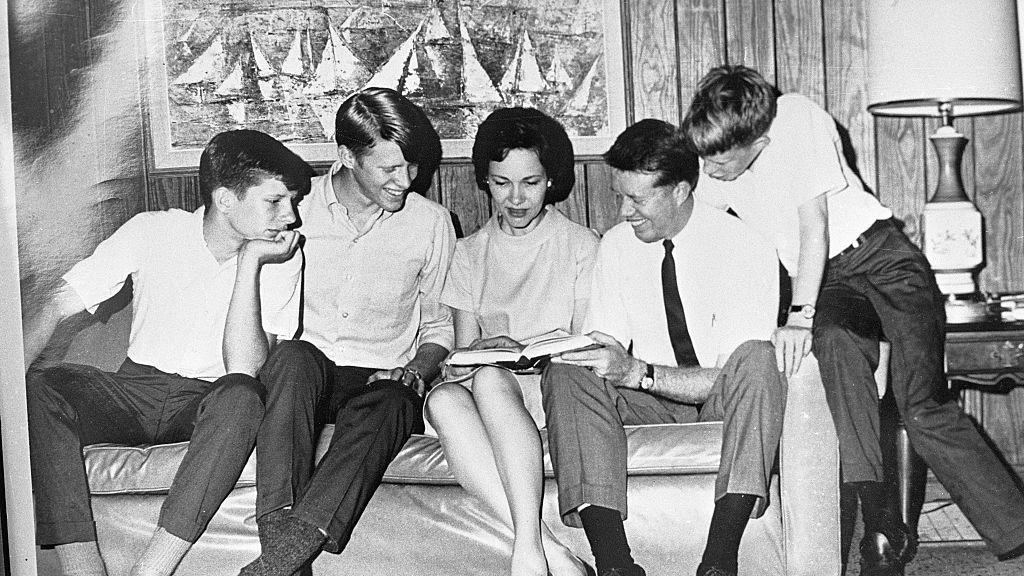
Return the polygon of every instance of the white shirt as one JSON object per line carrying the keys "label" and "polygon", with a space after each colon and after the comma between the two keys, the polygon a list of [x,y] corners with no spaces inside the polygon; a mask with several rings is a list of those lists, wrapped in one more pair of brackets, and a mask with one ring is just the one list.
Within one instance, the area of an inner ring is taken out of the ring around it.
{"label": "white shirt", "polygon": [[[700,365],[704,367],[720,366],[739,345],[748,340],[768,340],[776,327],[778,300],[778,268],[774,250],[738,219],[699,202],[695,202],[693,211],[684,229],[673,238],[677,283],[689,333]],[[665,252],[662,242],[645,243],[636,238],[630,225],[624,222],[610,229],[601,240],[594,266],[590,305],[585,331],[598,330],[615,338],[625,347],[633,346],[633,356],[652,364],[674,366],[676,362],[668,331],[661,277],[661,267]]]}
{"label": "white shirt", "polygon": [[848,165],[842,151],[842,144],[833,118],[810,99],[798,94],[786,94],[777,99],[777,114],[767,134],[770,142],[754,161],[750,168],[733,181],[721,181],[702,175],[694,193],[697,199],[723,209],[732,208],[739,217],[773,243],[778,251],[779,258],[792,276],[797,276],[800,243],[798,207],[823,194],[827,195],[828,215],[829,257],[836,256],[877,220],[892,218],[892,212],[866,191],[860,179]]}
{"label": "white shirt", "polygon": [[455,236],[449,213],[445,208],[415,193],[408,194],[403,208],[397,212],[380,211],[369,229],[360,233],[335,195],[331,178],[342,166],[336,162],[328,173],[313,179],[311,191],[300,203],[298,209],[302,224],[299,230],[306,238],[303,250],[306,258],[302,339],[315,345],[336,364],[374,368],[392,368],[406,364],[423,343],[433,343],[451,350],[454,343],[454,331],[450,312],[439,300],[455,246]]}
{"label": "white shirt", "polygon": [[[219,264],[206,244],[203,234],[203,217],[205,209],[201,207],[192,213],[176,209],[162,212],[144,212],[133,217],[99,245],[92,255],[75,265],[64,277],[92,313],[101,303],[118,292],[129,274],[133,278],[132,324],[127,355],[135,362],[152,366],[164,372],[211,381],[225,375],[222,347],[227,312],[234,286],[237,256]],[[298,255],[283,263],[262,265],[260,280],[260,293],[263,330],[286,339],[292,337],[298,326],[302,257]]]}
{"label": "white shirt", "polygon": [[597,233],[570,220],[549,204],[543,219],[536,228],[522,236],[513,236],[500,229],[496,214],[480,230],[466,238],[459,240],[442,296],[442,302],[453,308],[474,313],[483,338],[506,335],[520,342],[527,342],[540,336],[556,332],[571,333],[574,313],[585,316],[589,295],[591,270],[598,243]]}

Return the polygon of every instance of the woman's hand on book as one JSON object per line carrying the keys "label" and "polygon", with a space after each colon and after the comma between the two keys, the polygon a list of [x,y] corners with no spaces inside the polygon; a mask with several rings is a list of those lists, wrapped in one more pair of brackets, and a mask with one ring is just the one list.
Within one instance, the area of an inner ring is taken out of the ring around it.
{"label": "woman's hand on book", "polygon": [[476,350],[500,348],[505,349],[511,349],[520,351],[525,347],[522,344],[507,336],[502,335],[494,337],[478,339],[472,342],[468,347],[469,350]]}
{"label": "woman's hand on book", "polygon": [[454,366],[448,363],[448,359],[457,352],[469,349],[467,348],[453,349],[441,364],[441,374],[442,380],[448,381],[461,379],[477,368],[474,366]]}

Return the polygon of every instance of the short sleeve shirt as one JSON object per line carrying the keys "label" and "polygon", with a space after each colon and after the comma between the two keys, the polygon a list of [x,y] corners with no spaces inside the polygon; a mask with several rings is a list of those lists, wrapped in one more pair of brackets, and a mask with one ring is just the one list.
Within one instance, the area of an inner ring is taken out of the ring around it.
{"label": "short sleeve shirt", "polygon": [[791,275],[798,274],[799,245],[798,207],[822,195],[826,195],[828,208],[829,256],[834,256],[851,244],[857,236],[877,220],[891,218],[892,212],[866,191],[860,179],[849,166],[843,154],[842,144],[833,118],[810,99],[798,94],[786,94],[777,99],[777,114],[767,134],[770,142],[746,172],[733,181],[721,181],[702,175],[694,193],[698,199],[722,209],[732,208],[739,217],[775,245],[781,260]]}
{"label": "short sleeve shirt", "polygon": [[598,242],[597,233],[571,221],[551,206],[547,206],[545,216],[535,229],[523,236],[513,236],[501,230],[496,216],[492,217],[478,232],[458,242],[442,297],[442,303],[456,309],[474,313],[481,330],[483,338],[506,335],[520,342],[527,342],[540,336],[556,332],[571,333],[574,310],[584,315],[589,297],[591,269]]}
{"label": "short sleeve shirt", "polygon": [[[64,277],[86,305],[87,311],[94,312],[98,305],[118,292],[129,275],[133,278],[133,316],[127,356],[136,362],[152,366],[164,372],[211,381],[225,375],[222,348],[227,311],[234,287],[237,256],[219,264],[206,245],[203,234],[204,207],[191,213],[180,210],[141,213],[132,218],[99,245],[92,255],[75,265]],[[288,262],[262,265],[260,275],[260,299],[263,330],[283,338],[292,338],[298,327],[301,282],[302,256],[298,251]]]}

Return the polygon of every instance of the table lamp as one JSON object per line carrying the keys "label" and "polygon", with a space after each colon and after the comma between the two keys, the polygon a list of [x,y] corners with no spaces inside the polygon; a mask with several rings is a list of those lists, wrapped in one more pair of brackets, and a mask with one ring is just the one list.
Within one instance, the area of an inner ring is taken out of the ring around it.
{"label": "table lamp", "polygon": [[868,110],[878,116],[939,117],[943,123],[930,138],[937,155],[939,170],[934,195],[926,202],[922,217],[922,248],[935,272],[940,289],[953,300],[955,296],[977,293],[974,273],[983,262],[982,216],[966,195],[960,173],[961,158],[967,139],[953,127],[953,118],[1020,111],[1021,107],[1021,75],[1016,3],[1012,0],[872,0],[867,3]]}

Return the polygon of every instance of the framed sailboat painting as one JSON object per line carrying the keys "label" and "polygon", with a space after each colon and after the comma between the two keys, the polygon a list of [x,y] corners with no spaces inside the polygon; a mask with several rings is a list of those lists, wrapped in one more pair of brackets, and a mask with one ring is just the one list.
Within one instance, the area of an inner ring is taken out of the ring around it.
{"label": "framed sailboat painting", "polygon": [[510,106],[536,107],[560,120],[571,135],[578,155],[601,154],[626,124],[626,97],[622,45],[622,0],[392,0],[383,3],[371,0],[144,0],[143,32],[146,46],[144,81],[152,168],[158,170],[196,167],[202,147],[214,134],[227,129],[250,128],[273,134],[310,161],[334,161],[334,113],[345,98],[364,87],[379,86],[397,89],[425,110],[442,137],[445,158],[468,158],[477,126],[495,108]]}

